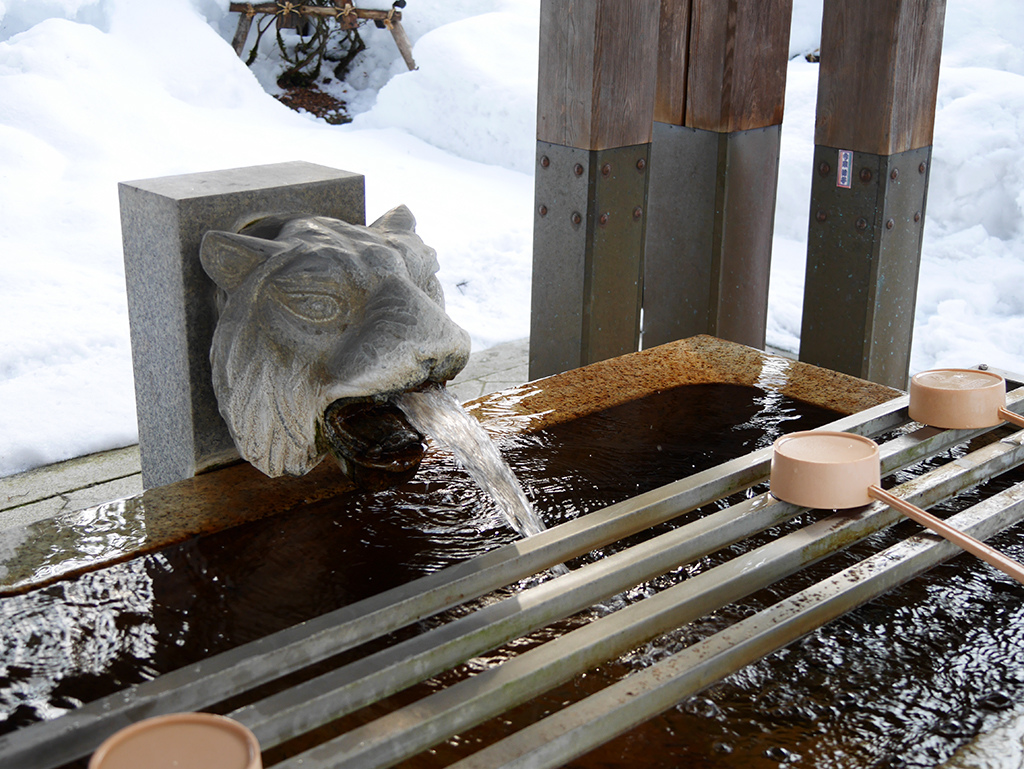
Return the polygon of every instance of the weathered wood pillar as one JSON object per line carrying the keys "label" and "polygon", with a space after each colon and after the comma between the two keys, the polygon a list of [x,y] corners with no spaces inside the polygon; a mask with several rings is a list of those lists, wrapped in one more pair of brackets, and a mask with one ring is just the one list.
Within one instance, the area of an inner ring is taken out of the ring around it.
{"label": "weathered wood pillar", "polygon": [[929,171],[945,6],[945,0],[826,0],[824,6],[807,263],[799,359],[901,389],[907,385]]}
{"label": "weathered wood pillar", "polygon": [[706,333],[759,348],[764,346],[781,127],[785,92],[792,0],[761,0],[757,3],[716,0],[662,0],[657,91],[652,149],[645,259],[643,347],[649,347],[696,334]]}
{"label": "weathered wood pillar", "polygon": [[545,0],[541,3],[535,222],[529,377],[537,378],[637,350],[639,339],[645,210],[655,85],[659,0]]}

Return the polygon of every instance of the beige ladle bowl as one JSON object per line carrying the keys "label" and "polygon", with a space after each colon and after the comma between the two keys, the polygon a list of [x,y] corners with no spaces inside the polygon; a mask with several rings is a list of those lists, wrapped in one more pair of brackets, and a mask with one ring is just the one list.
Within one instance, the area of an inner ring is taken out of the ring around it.
{"label": "beige ladle bowl", "polygon": [[822,509],[845,509],[863,506],[878,500],[918,522],[1024,584],[1024,566],[927,512],[880,488],[880,461],[878,445],[868,438],[850,433],[822,431],[805,431],[790,434],[777,439],[774,444],[770,475],[770,493],[780,500],[804,507]]}
{"label": "beige ladle bowl", "polygon": [[972,369],[937,369],[918,373],[911,378],[909,393],[910,401],[908,412],[911,419],[922,424],[945,429],[968,429],[992,427],[1006,421],[1024,428],[1024,417],[1006,409],[1006,383],[1003,377],[995,373]]}
{"label": "beige ladle bowl", "polygon": [[260,748],[257,739],[247,727],[227,717],[205,713],[176,713],[146,719],[120,730],[103,742],[90,759],[87,769],[224,769],[262,769]]}

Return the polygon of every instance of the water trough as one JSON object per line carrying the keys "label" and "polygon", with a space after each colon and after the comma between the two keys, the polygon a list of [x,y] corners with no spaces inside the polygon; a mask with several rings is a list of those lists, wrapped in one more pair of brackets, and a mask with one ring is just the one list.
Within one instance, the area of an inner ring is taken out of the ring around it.
{"label": "water trough", "polygon": [[[562,766],[957,554],[956,547],[911,527],[863,552],[856,549],[900,521],[900,514],[879,502],[851,511],[810,513],[760,492],[769,474],[769,443],[649,491],[567,521],[525,540],[513,540],[474,557],[80,706],[54,718],[0,736],[0,767],[60,767],[89,755],[106,736],[142,718],[162,713],[208,709],[230,715],[253,730],[263,746],[265,764],[289,769],[342,766],[436,766]],[[825,427],[873,437],[880,443],[882,474],[895,494],[924,508],[933,507],[1024,463],[1024,434],[1004,427],[967,430],[925,429],[908,421],[906,396],[894,390],[709,337],[696,337],[549,378],[476,401],[468,407],[496,435],[531,434],[682,385],[715,383],[753,387],[768,400],[785,396],[839,412]],[[318,468],[305,479],[264,479],[245,465],[236,465],[10,534],[0,547],[6,557],[0,591],[14,595],[193,537],[346,493]],[[663,635],[702,621],[744,601],[750,607],[688,642],[593,688],[585,676]],[[1024,518],[1024,484],[1016,483],[965,508],[950,520],[975,537],[987,539]],[[452,739],[494,719],[503,724],[483,742],[465,741],[459,754]],[[794,576],[796,584],[761,605],[746,600]],[[487,664],[472,664],[497,648],[516,648],[523,650]],[[1005,407],[1024,412],[1024,390],[1013,389]],[[553,688],[560,695],[523,716]],[[551,626],[561,628],[538,641],[535,631]],[[572,567],[559,577],[548,571],[563,562]],[[415,688],[428,679],[437,682],[428,690]],[[676,578],[651,587],[667,573]],[[854,559],[835,555],[852,548]]]}

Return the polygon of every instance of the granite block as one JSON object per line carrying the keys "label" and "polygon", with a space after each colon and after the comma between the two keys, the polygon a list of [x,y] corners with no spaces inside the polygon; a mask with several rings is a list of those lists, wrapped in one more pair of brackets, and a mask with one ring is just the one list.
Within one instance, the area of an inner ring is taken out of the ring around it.
{"label": "granite block", "polygon": [[231,230],[248,220],[270,213],[301,212],[337,218],[356,224],[365,224],[365,185],[363,176],[306,162],[292,162],[124,182],[119,184],[119,193],[143,480],[146,488],[172,483],[236,460],[237,451],[218,409],[212,386],[209,352],[216,320],[215,287],[202,268],[198,256],[202,236],[211,229]]}

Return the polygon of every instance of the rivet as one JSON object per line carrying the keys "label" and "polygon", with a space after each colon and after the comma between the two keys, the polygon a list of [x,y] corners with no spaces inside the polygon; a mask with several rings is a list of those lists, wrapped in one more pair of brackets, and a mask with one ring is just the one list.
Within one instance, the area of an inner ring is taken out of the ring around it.
{"label": "rivet", "polygon": [[895,220],[891,218],[887,220],[885,225],[887,229],[892,230],[895,224]]}
{"label": "rivet", "polygon": [[867,229],[868,223],[866,219],[862,217],[858,219],[855,223],[856,229],[862,231]]}
{"label": "rivet", "polygon": [[918,169],[921,174],[924,174],[926,170],[926,165],[923,161],[919,166],[919,169]]}
{"label": "rivet", "polygon": [[646,161],[644,158],[640,158],[637,162],[636,166],[638,171],[643,172],[646,167]]}
{"label": "rivet", "polygon": [[869,169],[865,168],[860,171],[859,178],[864,183],[868,183],[872,180],[873,176],[872,171]]}
{"label": "rivet", "polygon": [[819,171],[822,176],[827,176],[831,171],[831,165],[827,162],[822,162],[819,167]]}
{"label": "rivet", "polygon": [[548,211],[547,207],[543,205],[539,206],[538,211],[539,215],[543,217],[547,215]]}
{"label": "rivet", "polygon": [[641,207],[637,206],[633,211],[633,218],[638,220],[643,216],[643,211]]}
{"label": "rivet", "polygon": [[582,221],[582,215],[578,212],[574,212],[571,217],[572,223],[578,226]]}
{"label": "rivet", "polygon": [[894,181],[898,179],[899,173],[898,169],[893,169],[890,174],[890,178]]}
{"label": "rivet", "polygon": [[607,224],[609,220],[610,216],[608,213],[602,213],[599,217],[599,224],[603,226]]}
{"label": "rivet", "polygon": [[914,215],[914,220],[915,222],[919,222],[921,220],[922,216],[921,212],[917,211]]}
{"label": "rivet", "polygon": [[818,222],[825,222],[827,218],[827,214],[825,210],[819,209],[816,213],[815,217]]}
{"label": "rivet", "polygon": [[584,172],[584,168],[581,164],[577,163],[574,167],[574,172],[576,176],[581,176]]}
{"label": "rivet", "polygon": [[545,168],[549,167],[550,163],[550,159],[546,156],[542,156],[540,160],[540,165],[544,168]]}
{"label": "rivet", "polygon": [[602,175],[606,177],[610,175],[611,171],[611,165],[606,163],[602,166],[601,171]]}

